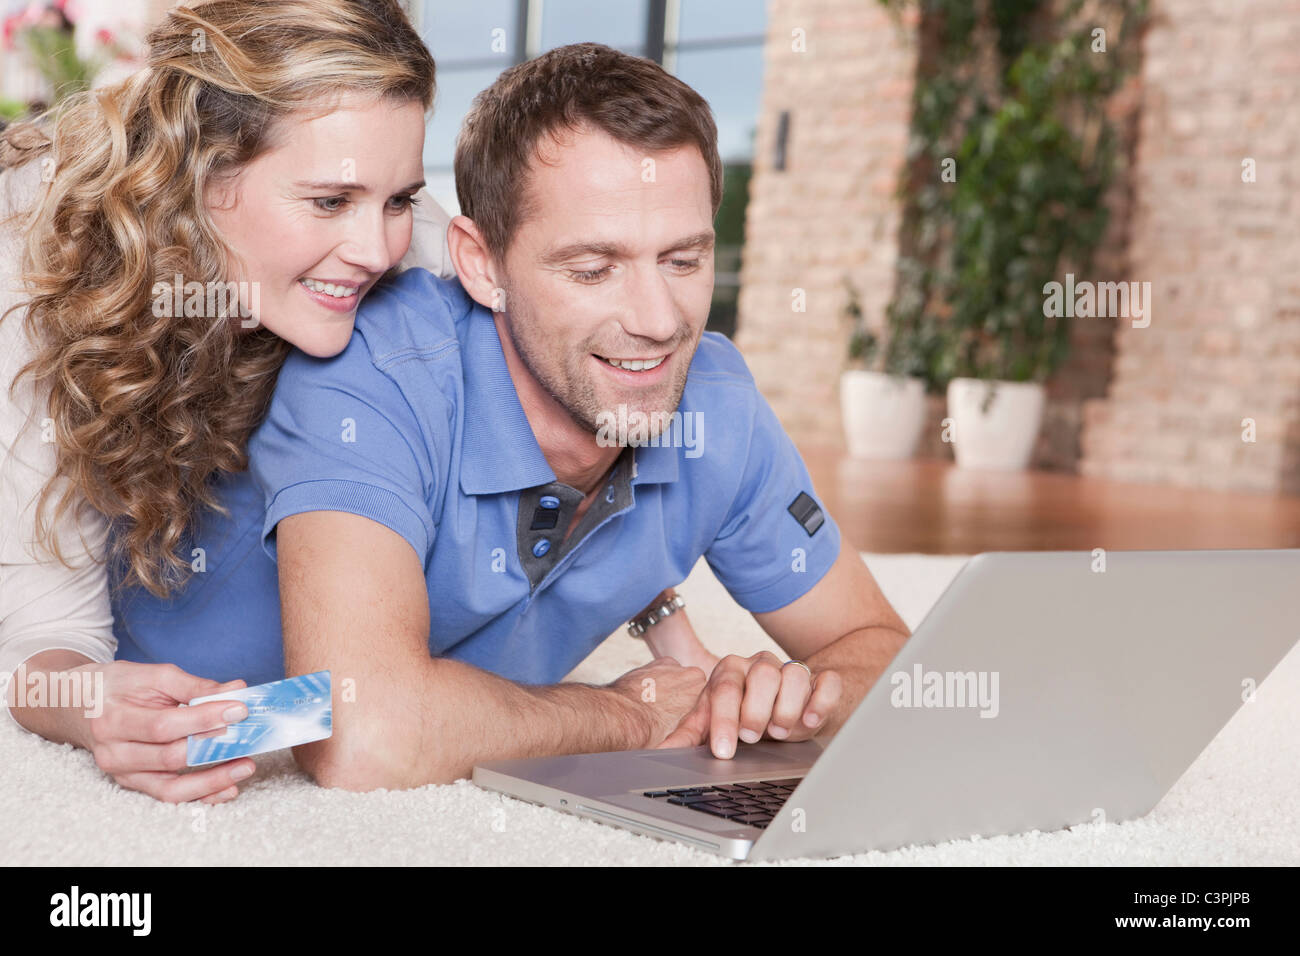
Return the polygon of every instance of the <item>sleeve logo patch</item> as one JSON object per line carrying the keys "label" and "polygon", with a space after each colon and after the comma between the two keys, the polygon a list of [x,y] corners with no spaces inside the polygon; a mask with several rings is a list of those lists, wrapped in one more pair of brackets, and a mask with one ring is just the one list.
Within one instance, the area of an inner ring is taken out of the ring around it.
{"label": "sleeve logo patch", "polygon": [[825,519],[821,508],[809,494],[801,492],[789,506],[787,510],[805,530],[810,537],[824,524]]}

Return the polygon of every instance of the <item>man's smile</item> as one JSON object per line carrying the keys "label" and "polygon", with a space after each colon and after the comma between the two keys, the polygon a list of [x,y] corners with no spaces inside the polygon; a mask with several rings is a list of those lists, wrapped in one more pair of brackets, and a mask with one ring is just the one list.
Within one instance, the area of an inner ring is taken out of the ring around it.
{"label": "man's smile", "polygon": [[602,356],[597,356],[612,365],[634,371],[648,370],[657,367],[667,356],[662,354],[661,356],[642,358],[617,358]]}
{"label": "man's smile", "polygon": [[599,365],[621,381],[631,381],[640,384],[651,384],[662,380],[667,374],[666,370],[669,365],[669,360],[676,352],[671,352],[663,355],[636,357],[608,357],[592,353],[592,357],[598,360]]}

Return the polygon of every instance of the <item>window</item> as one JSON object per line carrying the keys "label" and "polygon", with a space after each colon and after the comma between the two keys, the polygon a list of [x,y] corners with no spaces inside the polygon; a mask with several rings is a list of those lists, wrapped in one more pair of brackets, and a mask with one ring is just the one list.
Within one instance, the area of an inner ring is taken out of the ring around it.
{"label": "window", "polygon": [[502,70],[555,47],[576,42],[598,42],[653,59],[701,93],[715,111],[725,175],[723,204],[714,223],[717,231],[715,294],[707,328],[732,336],[735,329],[744,220],[762,86],[767,2],[760,0],[526,0],[410,0],[416,24],[435,57],[438,69],[438,93],[426,140],[425,163],[430,192],[449,212],[458,213],[452,169],[456,134],[475,94],[492,83]]}
{"label": "window", "polygon": [[414,21],[437,64],[437,88],[432,119],[426,132],[424,160],[429,191],[439,203],[453,215],[459,212],[452,171],[456,135],[475,95],[493,82],[502,70],[522,59],[521,17],[520,0],[475,0],[474,4],[451,0],[413,0]]}
{"label": "window", "polygon": [[715,289],[708,327],[733,337],[736,326],[745,213],[754,152],[754,138],[761,102],[767,3],[754,0],[679,0],[668,4],[663,65],[699,92],[711,105],[718,128],[718,144],[724,167],[724,199],[715,222],[717,236]]}
{"label": "window", "polygon": [[602,43],[638,56],[644,56],[646,48],[648,0],[622,0],[616,3],[594,3],[590,0],[544,0],[541,4],[541,29],[539,53],[571,43],[586,42]]}

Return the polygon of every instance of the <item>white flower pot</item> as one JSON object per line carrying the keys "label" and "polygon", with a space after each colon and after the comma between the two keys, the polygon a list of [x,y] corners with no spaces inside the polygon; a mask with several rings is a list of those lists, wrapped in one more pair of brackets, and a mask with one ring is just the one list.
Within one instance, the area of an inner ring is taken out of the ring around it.
{"label": "white flower pot", "polygon": [[911,457],[915,452],[924,422],[925,412],[925,387],[922,379],[860,370],[846,370],[841,377],[841,405],[847,448],[851,457],[877,459],[902,459]]}
{"label": "white flower pot", "polygon": [[[990,381],[957,377],[950,382],[947,393],[948,414],[952,421],[952,438],[957,465],[964,468],[1015,470],[1026,468],[1030,461],[1042,423],[1045,405],[1045,387],[1040,383]],[[993,394],[985,409],[991,385]]]}

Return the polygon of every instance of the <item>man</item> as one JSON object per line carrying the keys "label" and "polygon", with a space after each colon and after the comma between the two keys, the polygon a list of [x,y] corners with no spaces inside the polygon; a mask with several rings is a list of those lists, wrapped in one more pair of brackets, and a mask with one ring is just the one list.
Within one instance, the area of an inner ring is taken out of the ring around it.
{"label": "man", "polygon": [[[731,757],[740,741],[807,738],[836,731],[905,641],[908,631],[815,497],[807,471],[732,344],[704,328],[713,291],[713,222],[721,197],[721,169],[709,107],[699,95],[654,64],[592,43],[563,47],[506,71],[474,103],[458,141],[455,167],[462,213],[449,226],[448,245],[459,283],[413,269],[378,287],[363,301],[349,348],[330,361],[295,353],[284,366],[267,419],[250,442],[251,471],[266,500],[261,542],[278,563],[285,674],[332,670],[336,705],[333,737],[295,750],[299,763],[322,784],[360,790],[410,787],[467,776],[476,762],[504,757],[709,744],[717,757]],[[723,659],[710,673],[662,657],[605,687],[557,683],[606,635],[687,575],[700,556],[795,662],[764,653]],[[617,422],[651,424],[621,445]]]}

